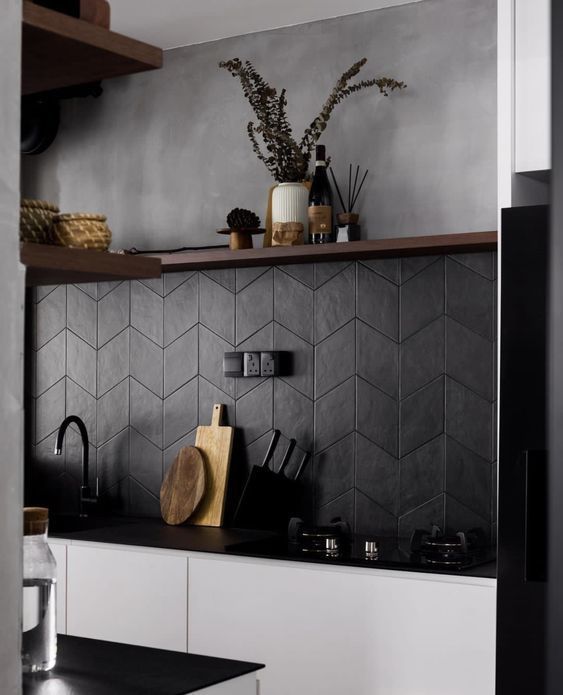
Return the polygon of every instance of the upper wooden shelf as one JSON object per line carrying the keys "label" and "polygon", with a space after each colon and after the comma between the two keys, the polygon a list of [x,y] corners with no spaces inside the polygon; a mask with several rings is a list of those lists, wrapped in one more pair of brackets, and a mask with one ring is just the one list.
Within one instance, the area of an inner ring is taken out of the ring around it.
{"label": "upper wooden shelf", "polygon": [[156,255],[162,261],[162,272],[168,272],[203,269],[293,264],[329,261],[363,260],[399,256],[473,252],[495,250],[497,246],[497,232],[483,232],[382,239],[308,246],[260,248],[234,251],[224,248]]}
{"label": "upper wooden shelf", "polygon": [[121,280],[141,278],[157,278],[161,276],[161,264],[159,259],[150,257],[116,254],[90,250],[66,248],[56,246],[28,243],[22,243],[21,248],[20,260],[26,267],[26,284],[29,286]]}
{"label": "upper wooden shelf", "polygon": [[162,50],[158,48],[116,33],[106,29],[46,8],[24,0],[23,5],[22,49],[22,94],[31,94],[59,88],[99,81],[114,77],[160,68],[162,64]]}

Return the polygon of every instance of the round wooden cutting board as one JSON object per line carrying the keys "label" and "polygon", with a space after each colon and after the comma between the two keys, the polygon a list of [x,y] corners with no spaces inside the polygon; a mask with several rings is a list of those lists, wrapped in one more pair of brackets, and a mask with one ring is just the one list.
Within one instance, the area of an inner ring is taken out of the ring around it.
{"label": "round wooden cutting board", "polygon": [[194,512],[204,496],[206,484],[205,465],[202,455],[196,447],[188,446],[180,449],[174,460],[163,481],[160,492],[160,504],[162,517],[167,524],[176,525],[184,523]]}

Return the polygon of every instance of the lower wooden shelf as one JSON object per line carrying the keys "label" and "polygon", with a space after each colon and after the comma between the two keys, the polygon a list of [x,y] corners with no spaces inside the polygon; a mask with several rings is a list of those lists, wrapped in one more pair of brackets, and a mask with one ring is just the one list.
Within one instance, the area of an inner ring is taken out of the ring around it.
{"label": "lower wooden shelf", "polygon": [[46,245],[25,243],[21,247],[21,261],[27,268],[26,283],[31,286],[116,280],[158,278],[162,272],[174,272],[203,269],[268,266],[333,261],[349,261],[391,257],[491,251],[497,249],[497,232],[476,232],[460,234],[408,237],[289,247],[260,248],[232,251],[227,248],[221,248],[166,254],[144,255],[127,255]]}
{"label": "lower wooden shelf", "polygon": [[172,272],[189,270],[234,267],[249,267],[333,261],[363,260],[390,257],[490,251],[497,249],[497,231],[395,238],[288,247],[257,248],[233,251],[227,248],[222,248],[157,255],[162,263],[162,272]]}
{"label": "lower wooden shelf", "polygon": [[42,244],[24,243],[21,246],[20,260],[26,267],[26,282],[28,286],[120,280],[140,278],[158,278],[161,274],[161,264],[159,258],[117,254],[91,250],[67,248]]}

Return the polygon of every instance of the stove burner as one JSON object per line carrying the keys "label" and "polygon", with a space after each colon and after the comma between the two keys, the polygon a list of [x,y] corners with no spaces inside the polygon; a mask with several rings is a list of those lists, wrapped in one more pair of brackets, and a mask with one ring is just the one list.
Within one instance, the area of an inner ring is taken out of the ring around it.
{"label": "stove burner", "polygon": [[315,526],[309,527],[305,526],[301,520],[293,520],[290,523],[290,531],[289,535],[290,543],[294,543],[301,553],[331,557],[339,557],[349,533],[349,525],[335,518],[328,526]]}
{"label": "stove burner", "polygon": [[420,529],[415,530],[411,539],[411,554],[414,559],[426,564],[442,567],[463,567],[474,562],[475,556],[487,546],[486,533],[481,529],[472,529],[466,532],[458,532],[454,535],[445,535],[438,526],[434,525],[430,532]]}

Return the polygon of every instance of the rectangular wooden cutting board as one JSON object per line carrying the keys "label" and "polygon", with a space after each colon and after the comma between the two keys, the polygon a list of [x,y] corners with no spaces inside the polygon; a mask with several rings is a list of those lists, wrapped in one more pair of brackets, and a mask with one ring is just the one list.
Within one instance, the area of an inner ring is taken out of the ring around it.
{"label": "rectangular wooden cutting board", "polygon": [[203,499],[193,516],[189,520],[193,525],[222,526],[223,520],[228,478],[234,435],[234,428],[229,426],[222,426],[221,423],[225,406],[221,404],[214,404],[213,409],[211,426],[198,426],[195,445],[203,455],[206,471],[206,491]]}

